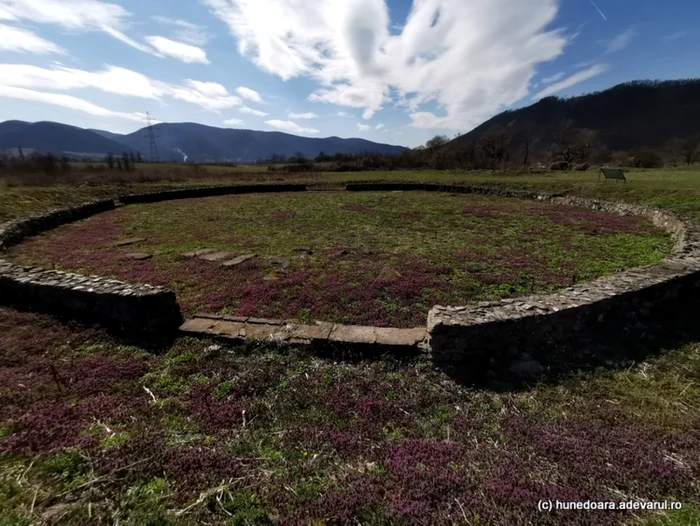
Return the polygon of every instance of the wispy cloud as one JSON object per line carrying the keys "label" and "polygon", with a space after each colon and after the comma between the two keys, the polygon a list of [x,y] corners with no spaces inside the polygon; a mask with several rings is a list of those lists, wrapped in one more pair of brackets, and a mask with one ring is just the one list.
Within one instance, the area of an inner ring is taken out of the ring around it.
{"label": "wispy cloud", "polygon": [[564,90],[603,73],[609,69],[605,64],[596,64],[587,69],[574,74],[569,77],[546,88],[532,97],[533,100],[538,100],[549,96]]}
{"label": "wispy cloud", "polygon": [[230,119],[224,120],[223,123],[224,124],[228,126],[235,126],[239,125],[244,124],[245,121],[241,119],[232,118]]}
{"label": "wispy cloud", "polygon": [[246,106],[244,106],[238,109],[242,113],[251,115],[259,117],[264,117],[268,115],[267,113],[257,110],[255,110]]}
{"label": "wispy cloud", "polygon": [[145,116],[143,113],[134,113],[113,111],[89,102],[80,98],[70,95],[45,92],[16,87],[0,85],[0,97],[10,98],[27,101],[42,103],[62,108],[75,110],[100,117],[124,119],[137,122],[141,122]]}
{"label": "wispy cloud", "polygon": [[188,79],[180,84],[172,84],[152,79],[140,73],[127,69],[109,65],[99,71],[90,71],[56,65],[49,68],[20,64],[0,64],[0,86],[29,90],[44,90],[61,91],[91,88],[115,95],[162,101],[166,97],[190,103],[212,112],[216,112],[243,105],[242,99],[230,94],[222,84]]}
{"label": "wispy cloud", "polygon": [[0,51],[39,54],[66,54],[65,50],[59,46],[39,36],[33,32],[27,29],[0,24]]}
{"label": "wispy cloud", "polygon": [[79,31],[102,31],[130,46],[145,52],[154,53],[153,49],[143,45],[127,36],[124,32],[128,25],[128,20],[131,15],[126,9],[119,5],[98,0],[75,0],[68,2],[61,0],[0,0],[0,10],[6,17],[16,20],[28,20],[41,24],[54,24],[64,28]]}
{"label": "wispy cloud", "polygon": [[683,38],[689,35],[690,34],[686,31],[679,31],[665,36],[661,39],[665,42],[669,42],[678,40]]}
{"label": "wispy cloud", "polygon": [[293,133],[314,134],[318,134],[319,130],[312,128],[304,128],[291,121],[278,120],[274,119],[265,121],[268,125],[281,130]]}
{"label": "wispy cloud", "polygon": [[319,117],[318,115],[312,112],[302,113],[296,113],[290,112],[288,109],[287,114],[288,118],[297,119],[314,119]]}
{"label": "wispy cloud", "polygon": [[171,40],[161,36],[147,36],[146,41],[162,55],[175,58],[185,63],[196,63],[209,64],[205,51],[198,47],[188,44]]}
{"label": "wispy cloud", "polygon": [[384,128],[384,124],[380,123],[375,126],[375,130],[380,130]]}
{"label": "wispy cloud", "polygon": [[174,27],[174,39],[185,42],[195,46],[204,46],[214,36],[206,31],[206,27],[202,26],[183,20],[160,16],[152,16],[153,20],[165,25]]}
{"label": "wispy cloud", "polygon": [[371,127],[370,125],[361,124],[357,124],[358,130],[361,131],[368,131],[372,128]]}
{"label": "wispy cloud", "polygon": [[559,72],[551,76],[544,78],[540,81],[544,84],[548,84],[559,81],[560,80],[565,77],[566,73],[564,72]]}
{"label": "wispy cloud", "polygon": [[246,87],[239,87],[235,90],[238,95],[244,99],[252,102],[261,103],[263,102],[261,95],[256,91]]}
{"label": "wispy cloud", "polygon": [[609,40],[603,40],[598,42],[605,46],[605,53],[607,54],[616,52],[620,51],[624,49],[630,44],[637,34],[635,30],[630,28],[625,31],[617,35],[613,38]]}

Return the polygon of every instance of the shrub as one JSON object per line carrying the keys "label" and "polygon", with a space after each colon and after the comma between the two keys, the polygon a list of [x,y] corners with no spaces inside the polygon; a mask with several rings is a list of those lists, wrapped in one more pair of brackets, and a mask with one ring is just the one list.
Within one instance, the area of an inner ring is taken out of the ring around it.
{"label": "shrub", "polygon": [[587,163],[582,163],[580,164],[576,164],[573,168],[573,170],[578,171],[586,171],[589,169],[590,165]]}
{"label": "shrub", "polygon": [[556,161],[558,162],[554,162],[549,165],[549,170],[566,171],[569,167],[569,163],[565,161]]}

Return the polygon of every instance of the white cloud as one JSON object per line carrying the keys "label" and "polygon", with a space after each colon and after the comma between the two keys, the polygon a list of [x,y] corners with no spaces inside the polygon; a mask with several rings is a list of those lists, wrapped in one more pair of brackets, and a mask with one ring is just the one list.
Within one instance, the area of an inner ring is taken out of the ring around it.
{"label": "white cloud", "polygon": [[339,117],[352,117],[349,113],[341,111],[339,113],[338,111],[336,115]]}
{"label": "white cloud", "polygon": [[[306,76],[321,85],[308,99],[314,102],[325,102],[363,109],[363,119],[369,119],[391,100],[405,101],[414,126],[463,129],[474,126],[529,94],[529,85],[538,65],[562,55],[568,39],[559,31],[548,29],[558,13],[559,0],[416,0],[399,34],[392,30],[386,0],[319,0],[312,3],[293,0],[202,0],[225,23],[238,43],[239,52],[263,70],[285,79]],[[420,110],[420,104],[436,101],[442,115]]]}
{"label": "white cloud", "polygon": [[312,128],[306,128],[302,127],[295,123],[291,121],[277,120],[266,120],[265,123],[275,128],[285,131],[293,133],[318,134],[319,130]]}
{"label": "white cloud", "polygon": [[152,49],[139,43],[127,36],[124,32],[128,25],[128,20],[131,14],[119,5],[98,0],[73,0],[69,2],[62,0],[0,0],[0,11],[6,19],[29,20],[36,23],[47,24],[55,24],[67,29],[79,31],[102,31],[130,46],[145,52],[155,54]]}
{"label": "white cloud", "polygon": [[38,23],[57,24],[69,29],[82,30],[101,30],[106,27],[117,29],[123,29],[130,14],[124,8],[118,5],[97,0],[75,0],[68,2],[64,0],[0,0],[0,11],[13,19],[26,19]]}
{"label": "white cloud", "polygon": [[153,20],[165,25],[173,26],[177,27],[174,33],[174,37],[179,41],[185,42],[195,46],[204,46],[213,36],[207,32],[205,26],[200,26],[184,20],[174,19],[162,16],[152,16]]}
{"label": "white cloud", "polygon": [[542,83],[545,84],[550,84],[554,82],[556,82],[564,78],[566,74],[565,72],[559,72],[553,75],[542,79]]}
{"label": "white cloud", "polygon": [[375,126],[375,130],[380,130],[384,128],[384,124],[380,123]]}
{"label": "white cloud", "polygon": [[678,40],[683,38],[689,35],[690,34],[686,31],[679,31],[665,36],[661,39],[665,42],[670,42]]}
{"label": "white cloud", "polygon": [[224,121],[222,122],[226,125],[231,126],[235,126],[243,124],[246,122],[240,119],[231,118]]}
{"label": "white cloud", "polygon": [[168,97],[194,104],[209,111],[216,112],[242,105],[243,101],[239,97],[229,94],[225,87],[217,83],[200,81],[189,79],[182,84],[171,84],[155,80],[137,72],[123,68],[108,65],[101,71],[88,71],[55,65],[50,68],[19,64],[0,64],[0,85],[17,88],[61,91],[77,89],[92,88],[116,95],[158,100]]}
{"label": "white cloud", "polygon": [[65,90],[88,88],[95,88],[105,92],[120,95],[156,99],[166,94],[168,88],[167,84],[154,81],[139,73],[123,68],[112,66],[106,66],[103,70],[94,72],[59,66],[49,68],[20,64],[0,64],[0,84],[30,89],[42,89]]}
{"label": "white cloud", "polygon": [[608,66],[601,64],[596,64],[587,69],[574,74],[569,77],[546,88],[532,97],[533,100],[538,100],[573,86],[579,83],[601,74],[608,70]]}
{"label": "white cloud", "polygon": [[358,124],[357,126],[359,131],[369,131],[371,128],[371,126],[363,124]]}
{"label": "white cloud", "polygon": [[205,51],[198,47],[188,44],[176,41],[160,36],[147,36],[146,41],[161,54],[167,56],[177,59],[185,63],[198,63],[209,64]]}
{"label": "white cloud", "polygon": [[606,54],[620,51],[626,48],[632,41],[636,35],[636,33],[634,29],[631,28],[609,40],[603,41],[598,42],[604,44],[606,48],[605,52]]}
{"label": "white cloud", "polygon": [[264,117],[268,115],[267,113],[257,110],[252,109],[246,106],[244,106],[238,109],[242,113],[251,115],[259,117]]}
{"label": "white cloud", "polygon": [[27,29],[0,24],[0,51],[7,51],[23,53],[44,54],[66,54],[65,50],[53,43],[40,37],[33,32]]}
{"label": "white cloud", "polygon": [[287,114],[288,118],[297,119],[314,119],[319,117],[318,115],[312,112],[302,113],[296,113],[290,112],[288,109]]}
{"label": "white cloud", "polygon": [[234,91],[241,97],[246,100],[253,102],[261,103],[263,102],[262,98],[260,94],[254,90],[250,89],[246,87],[239,87]]}
{"label": "white cloud", "polygon": [[39,91],[16,87],[0,85],[0,97],[10,98],[27,101],[43,103],[67,109],[71,109],[98,116],[108,118],[117,118],[140,122],[142,121],[145,115],[141,113],[130,113],[113,111],[91,103],[80,98],[69,95],[43,92]]}
{"label": "white cloud", "polygon": [[218,112],[221,110],[228,109],[241,105],[243,103],[240,98],[229,94],[225,87],[220,84],[212,82],[203,82],[189,79],[185,82],[185,86],[172,86],[168,94],[174,98],[195,104],[209,111]]}

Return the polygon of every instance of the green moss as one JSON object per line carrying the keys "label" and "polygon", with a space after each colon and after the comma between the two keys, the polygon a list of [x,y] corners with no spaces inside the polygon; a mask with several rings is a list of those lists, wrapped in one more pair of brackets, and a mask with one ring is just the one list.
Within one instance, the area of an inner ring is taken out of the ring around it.
{"label": "green moss", "polygon": [[100,442],[101,446],[107,448],[112,448],[117,447],[122,444],[130,438],[130,433],[122,432],[117,434],[111,434],[103,438]]}
{"label": "green moss", "polygon": [[235,385],[235,380],[228,380],[221,383],[215,388],[212,391],[212,396],[216,398],[223,399],[234,389]]}

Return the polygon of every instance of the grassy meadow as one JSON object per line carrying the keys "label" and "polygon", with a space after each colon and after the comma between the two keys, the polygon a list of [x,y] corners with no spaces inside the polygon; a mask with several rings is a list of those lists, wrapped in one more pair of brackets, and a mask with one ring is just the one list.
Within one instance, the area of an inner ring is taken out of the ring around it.
{"label": "grassy meadow", "polygon": [[[212,341],[181,338],[157,354],[124,345],[96,329],[60,323],[46,316],[0,308],[0,524],[141,524],[478,525],[700,525],[700,342],[695,327],[688,326],[672,345],[647,360],[622,369],[596,369],[509,393],[458,385],[422,357],[409,360],[335,361],[292,349],[281,350],[262,346],[227,347]],[[278,234],[288,221],[304,225],[303,196],[275,203],[269,212],[250,195],[246,217],[229,212],[236,198],[214,198],[207,212],[185,214],[189,202],[160,203],[152,216],[147,207],[123,207],[96,231],[116,238],[138,226],[165,256],[202,243],[234,249],[251,248],[277,258],[292,244],[341,246],[332,222],[342,220],[359,230],[376,221],[400,221],[378,199],[401,199],[406,212],[422,212],[424,231],[408,229],[392,241],[396,247],[428,243],[429,232],[448,218],[476,225],[465,248],[486,253],[487,221],[502,221],[529,252],[549,238],[553,248],[575,239],[583,225],[599,228],[607,223],[592,221],[561,225],[562,217],[545,208],[540,216],[473,196],[454,198],[400,194],[352,195],[326,204],[298,237],[285,242]],[[92,198],[185,185],[265,182],[267,176],[329,187],[352,181],[413,181],[484,184],[541,189],[646,203],[700,216],[700,170],[630,171],[627,183],[597,183],[595,172],[517,175],[410,172],[293,175],[214,171],[180,179],[154,169],[147,180],[117,176],[80,182],[6,181],[0,184],[0,221]],[[537,511],[540,500],[583,501],[675,501],[683,504],[678,511]],[[212,216],[230,221],[225,229],[208,228],[210,239],[193,239],[196,230],[167,231],[164,220],[209,224]],[[651,257],[649,246],[622,243],[614,258]],[[592,254],[575,257],[576,262],[604,265],[606,254],[589,245]],[[250,248],[232,236],[248,216],[246,239],[260,244]],[[43,235],[25,246],[46,258],[52,243],[41,246]],[[76,242],[90,242],[90,233],[58,230],[46,236],[75,235]],[[278,226],[255,240],[255,225],[264,220]],[[369,230],[378,244],[387,243],[385,232]],[[438,248],[456,253],[460,238]],[[66,258],[80,250],[64,243]],[[529,239],[518,228],[534,230]]]}

